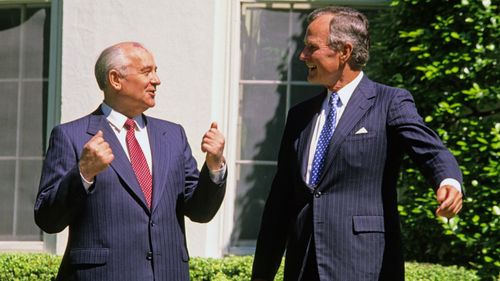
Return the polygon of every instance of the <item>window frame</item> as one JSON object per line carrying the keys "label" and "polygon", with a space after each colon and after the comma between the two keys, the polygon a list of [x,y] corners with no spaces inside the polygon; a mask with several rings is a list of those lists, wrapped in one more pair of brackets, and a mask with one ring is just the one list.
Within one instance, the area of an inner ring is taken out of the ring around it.
{"label": "window frame", "polygon": [[229,32],[230,43],[230,48],[229,52],[230,56],[228,69],[230,73],[228,76],[233,78],[229,80],[229,93],[227,98],[228,120],[238,120],[238,122],[228,122],[228,134],[227,161],[229,170],[235,172],[229,173],[228,178],[226,197],[227,204],[225,204],[224,213],[224,221],[222,235],[226,246],[223,254],[242,255],[253,254],[256,246],[234,246],[234,241],[231,240],[232,234],[234,230],[235,210],[235,204],[237,196],[238,165],[247,164],[276,165],[276,161],[248,160],[238,160],[239,140],[238,124],[240,118],[239,99],[243,85],[249,85],[262,82],[274,85],[285,85],[287,88],[286,111],[290,108],[289,100],[290,90],[291,86],[296,86],[309,85],[308,82],[302,82],[292,81],[290,66],[288,69],[287,81],[274,81],[242,80],[241,73],[241,63],[242,57],[240,45],[241,44],[240,31],[242,23],[241,20],[241,13],[245,5],[258,5],[264,8],[281,8],[287,5],[297,7],[303,7],[303,9],[312,9],[324,6],[333,5],[347,5],[357,8],[379,8],[388,7],[390,0],[352,0],[348,1],[336,0],[319,0],[315,1],[309,0],[239,0],[237,1],[232,1],[230,9],[230,19],[233,25]]}
{"label": "window frame", "polygon": [[[61,84],[61,42],[62,26],[61,22],[62,18],[62,0],[26,0],[22,1],[0,0],[0,8],[19,8],[23,9],[37,7],[50,7],[50,18],[49,53],[49,66],[48,79],[48,91],[45,130],[45,138],[43,141],[43,150],[46,151],[51,128],[60,122],[61,102],[60,88]],[[40,241],[0,241],[0,252],[14,251],[29,252],[41,252],[46,251],[51,252],[55,252],[56,248],[56,235],[46,234],[40,230],[42,234]]]}

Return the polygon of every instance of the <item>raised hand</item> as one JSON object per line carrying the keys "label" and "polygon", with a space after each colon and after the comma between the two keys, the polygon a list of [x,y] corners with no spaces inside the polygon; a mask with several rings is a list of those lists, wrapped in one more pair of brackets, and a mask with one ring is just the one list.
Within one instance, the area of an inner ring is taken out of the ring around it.
{"label": "raised hand", "polygon": [[95,135],[84,145],[79,163],[80,172],[85,179],[90,182],[93,181],[94,177],[101,172],[107,168],[113,160],[114,156],[112,151],[108,143],[104,140],[103,136],[103,132],[99,130],[96,135]]}
{"label": "raised hand", "polygon": [[223,166],[224,161],[223,152],[225,143],[225,139],[222,133],[218,130],[218,126],[216,122],[212,122],[210,128],[204,135],[202,139],[201,150],[206,153],[206,163],[209,169],[213,171],[218,170]]}

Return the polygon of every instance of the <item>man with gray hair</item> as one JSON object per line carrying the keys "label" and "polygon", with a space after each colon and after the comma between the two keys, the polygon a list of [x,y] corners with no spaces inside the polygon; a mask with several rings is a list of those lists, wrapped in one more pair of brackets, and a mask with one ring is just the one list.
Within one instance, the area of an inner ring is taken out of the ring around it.
{"label": "man with gray hair", "polygon": [[77,120],[57,126],[52,131],[35,206],[35,221],[42,230],[49,233],[57,233],[69,226],[68,244],[56,280],[111,281],[154,281],[189,280],[188,252],[186,246],[184,215],[196,222],[207,222],[211,220],[221,205],[225,192],[226,168],[223,155],[224,137],[214,121],[202,139],[201,150],[206,153],[205,163],[200,172],[194,159],[184,131],[180,125],[147,116],[142,113],[155,105],[156,88],[160,83],[153,55],[141,44],[134,42],[122,42],[105,49],[98,58],[95,67],[95,75],[100,88],[104,93],[104,101],[94,112]]}
{"label": "man with gray hair", "polygon": [[308,17],[308,25],[300,58],[307,65],[309,82],[326,86],[323,93],[295,106],[289,111],[280,149],[277,169],[265,207],[257,243],[253,268],[253,280],[273,280],[286,249],[284,281],[320,281],[404,280],[404,269],[397,202],[396,185],[403,153],[408,154],[435,188],[439,206],[436,211],[438,216],[453,217],[462,208],[461,173],[456,160],[433,131],[427,127],[417,112],[412,96],[408,91],[387,86],[369,80],[362,70],[368,61],[369,47],[368,21],[363,14],[351,8],[328,7],[315,10]]}

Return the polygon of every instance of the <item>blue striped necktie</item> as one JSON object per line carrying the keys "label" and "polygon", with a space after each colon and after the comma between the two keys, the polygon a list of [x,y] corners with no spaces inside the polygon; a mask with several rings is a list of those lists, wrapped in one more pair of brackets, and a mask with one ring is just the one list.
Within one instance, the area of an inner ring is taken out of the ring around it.
{"label": "blue striped necktie", "polygon": [[326,155],[329,147],[330,141],[333,135],[336,125],[337,105],[339,98],[338,93],[332,93],[329,100],[328,105],[329,111],[324,125],[319,136],[313,160],[312,167],[310,174],[309,184],[312,186],[316,186],[318,183],[324,168],[325,164]]}

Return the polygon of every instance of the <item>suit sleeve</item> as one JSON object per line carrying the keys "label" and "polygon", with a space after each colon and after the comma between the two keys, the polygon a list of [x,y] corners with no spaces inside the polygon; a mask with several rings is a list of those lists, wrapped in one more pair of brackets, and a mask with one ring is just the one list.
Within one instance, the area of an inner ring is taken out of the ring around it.
{"label": "suit sleeve", "polygon": [[196,161],[193,156],[184,131],[181,126],[181,133],[184,149],[183,153],[185,166],[185,186],[184,193],[185,197],[184,204],[184,215],[185,215],[195,222],[204,223],[209,222],[216,214],[221,205],[225,195],[227,172],[225,173],[224,178],[221,183],[214,183],[211,179],[206,164],[203,165],[201,172],[198,171]]}
{"label": "suit sleeve", "polygon": [[293,174],[289,166],[295,161],[291,161],[291,155],[294,155],[293,146],[293,142],[290,131],[290,126],[294,123],[291,119],[292,113],[288,115],[287,125],[282,138],[278,159],[278,164],[277,171],[272,183],[271,189],[266,202],[264,209],[253,262],[252,279],[259,278],[267,280],[273,280],[282,260],[288,238],[290,209],[289,207]]}
{"label": "suit sleeve", "polygon": [[78,213],[87,196],[87,193],[83,186],[78,166],[77,154],[73,147],[74,147],[60,126],[54,128],[51,134],[48,151],[43,165],[41,178],[38,192],[35,204],[35,222],[41,229],[48,233],[54,233],[62,231],[65,227],[69,225],[73,219]]}
{"label": "suit sleeve", "polygon": [[422,172],[431,183],[435,189],[438,187],[440,182],[446,178],[453,178],[462,183],[462,176],[457,161],[448,149],[444,145],[437,134],[432,130],[426,126],[421,117],[418,113],[413,99],[410,93],[406,91],[400,90],[396,94],[391,103],[388,113],[388,123],[391,130],[398,138],[401,142],[413,161],[415,161],[420,168]]}

